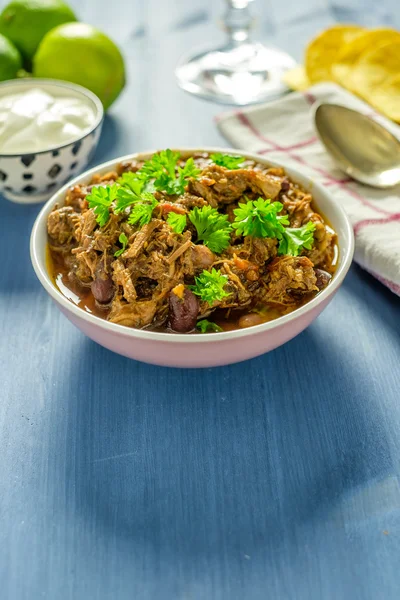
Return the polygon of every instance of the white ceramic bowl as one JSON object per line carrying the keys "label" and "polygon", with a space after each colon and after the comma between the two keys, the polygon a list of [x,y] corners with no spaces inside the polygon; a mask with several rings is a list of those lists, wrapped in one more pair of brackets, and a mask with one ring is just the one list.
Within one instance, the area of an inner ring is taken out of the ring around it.
{"label": "white ceramic bowl", "polygon": [[[34,269],[42,285],[68,319],[92,340],[117,353],[138,360],[158,365],[176,367],[206,367],[222,365],[238,362],[263,354],[281,345],[294,337],[307,327],[321,312],[330,301],[340,286],[350,266],[354,250],[354,241],[352,228],[348,219],[341,207],[334,201],[326,190],[297,171],[282,164],[290,178],[299,183],[312,192],[316,206],[328,219],[338,235],[339,247],[339,260],[337,270],[330,284],[307,304],[287,315],[270,322],[245,329],[213,334],[178,334],[143,331],[111,323],[86,312],[74,304],[58,291],[52,282],[46,267],[46,252],[47,236],[46,223],[48,215],[56,204],[62,204],[68,186],[65,186],[50,199],[40,212],[33,227],[31,238],[31,257]],[[105,163],[87,172],[74,180],[71,184],[87,183],[95,173],[105,173],[113,169],[122,161],[148,156],[154,152],[146,152],[127,156]],[[246,153],[236,150],[213,148],[191,149],[180,149],[182,154],[196,152],[225,152],[238,153],[266,165],[279,166],[274,162],[266,160],[259,155]]]}
{"label": "white ceramic bowl", "polygon": [[69,96],[82,99],[93,108],[95,120],[91,129],[79,137],[75,138],[72,142],[58,146],[52,146],[38,152],[21,154],[0,154],[0,191],[7,200],[19,203],[34,203],[46,201],[63,185],[85,169],[92,158],[96,149],[101,132],[104,116],[104,112],[102,104],[95,94],[83,87],[67,82],[49,79],[36,79],[29,78],[7,81],[0,83],[0,96],[27,91],[33,88],[38,88],[48,92],[56,97],[67,92]]}

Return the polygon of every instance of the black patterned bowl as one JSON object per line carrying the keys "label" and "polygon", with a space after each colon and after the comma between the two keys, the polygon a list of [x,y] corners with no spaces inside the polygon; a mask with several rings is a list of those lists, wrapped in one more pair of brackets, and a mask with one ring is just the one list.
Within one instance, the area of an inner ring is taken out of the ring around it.
{"label": "black patterned bowl", "polygon": [[101,101],[91,92],[85,88],[71,83],[49,79],[22,79],[7,81],[0,84],[0,97],[7,94],[17,93],[34,88],[39,88],[55,96],[65,95],[67,91],[69,97],[84,98],[86,103],[93,107],[95,118],[93,126],[81,136],[66,144],[59,146],[53,146],[38,152],[26,154],[2,154],[0,149],[0,193],[8,200],[20,203],[31,203],[44,202],[71,179],[85,169],[93,157],[98,144],[103,122],[104,112]]}

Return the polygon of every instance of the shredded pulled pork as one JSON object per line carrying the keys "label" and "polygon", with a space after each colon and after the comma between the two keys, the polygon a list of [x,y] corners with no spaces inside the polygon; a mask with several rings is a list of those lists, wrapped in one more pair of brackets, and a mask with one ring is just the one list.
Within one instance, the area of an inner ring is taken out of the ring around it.
{"label": "shredded pulled pork", "polygon": [[[108,221],[101,228],[86,198],[94,187],[112,185],[123,172],[136,171],[142,167],[143,161],[126,162],[117,171],[95,176],[89,185],[75,185],[68,190],[64,206],[55,208],[49,215],[47,225],[50,251],[63,259],[63,279],[86,294],[90,288],[96,310],[111,322],[135,328],[151,328],[189,332],[193,330],[198,319],[208,318],[216,311],[219,321],[236,317],[236,323],[260,322],[261,316],[254,317],[259,306],[284,314],[303,304],[327,285],[334,268],[332,264],[335,252],[336,235],[314,208],[310,194],[288,179],[283,169],[273,168],[247,161],[239,168],[231,170],[213,163],[206,154],[194,156],[195,164],[201,171],[197,178],[189,178],[183,194],[170,196],[163,192],[154,192],[158,204],[149,223],[142,226],[128,223],[127,214],[110,212]],[[233,222],[238,203],[260,198],[280,201],[283,206],[282,215],[287,215],[291,227],[299,228],[312,221],[315,225],[313,246],[310,250],[303,250],[299,256],[279,255],[278,240],[273,238],[240,237],[232,230],[230,245],[219,254],[197,240],[196,230],[187,217],[192,209],[210,205]],[[194,295],[191,290],[200,273],[215,269],[226,278],[225,297],[210,304]],[[188,219],[184,233],[176,233],[168,222],[170,212]],[[121,250],[120,237],[122,233],[127,241],[125,248]]]}
{"label": "shredded pulled pork", "polygon": [[205,199],[211,206],[216,207],[220,204],[229,204],[241,198],[247,193],[253,192],[257,194],[273,200],[280,194],[282,181],[278,177],[252,169],[239,169],[230,171],[221,166],[213,165],[204,169],[199,180],[192,180],[189,184],[189,188],[190,192]]}

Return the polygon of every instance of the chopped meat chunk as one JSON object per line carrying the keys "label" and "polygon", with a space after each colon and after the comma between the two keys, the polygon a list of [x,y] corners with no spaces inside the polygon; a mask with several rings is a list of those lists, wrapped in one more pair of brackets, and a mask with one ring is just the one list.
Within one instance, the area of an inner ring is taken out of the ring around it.
{"label": "chopped meat chunk", "polygon": [[124,253],[123,257],[125,260],[130,259],[134,259],[141,251],[143,247],[148,241],[153,233],[162,223],[161,221],[153,220],[151,223],[147,224],[139,231],[135,235],[134,241],[127,251]]}
{"label": "chopped meat chunk", "polygon": [[268,238],[254,238],[250,236],[246,236],[243,243],[232,246],[227,250],[231,255],[235,254],[239,257],[247,259],[253,263],[260,266],[264,265],[268,261],[277,255],[278,242],[276,239]]}
{"label": "chopped meat chunk", "polygon": [[247,192],[251,191],[264,196],[272,200],[276,198],[279,194],[281,187],[282,180],[278,177],[253,170],[245,169],[229,170],[216,165],[212,165],[204,170],[201,177],[197,180],[192,180],[188,183],[190,192],[203,198],[212,206],[216,207],[220,204],[229,204],[242,197]]}
{"label": "chopped meat chunk", "polygon": [[75,185],[75,186],[69,188],[66,195],[65,202],[65,206],[70,206],[78,213],[82,211],[87,208],[87,203],[85,199],[88,192],[86,186]]}
{"label": "chopped meat chunk", "polygon": [[164,201],[159,203],[158,209],[161,215],[166,216],[168,216],[170,212],[172,212],[176,214],[185,214],[188,212],[187,211],[183,205],[179,203],[175,202],[170,202]]}
{"label": "chopped meat chunk", "polygon": [[216,260],[216,257],[213,253],[207,246],[199,244],[197,245],[192,244],[191,256],[193,267],[196,272],[201,271],[205,269],[209,269],[213,264]]}
{"label": "chopped meat chunk", "polygon": [[268,266],[268,272],[266,278],[267,287],[263,294],[264,301],[284,305],[296,304],[298,300],[296,296],[318,291],[316,284],[317,279],[313,267],[313,263],[305,256],[296,257],[290,256],[282,256],[274,259]]}
{"label": "chopped meat chunk", "polygon": [[75,231],[79,218],[71,206],[63,206],[65,207],[58,208],[52,211],[49,216],[47,222],[47,229],[52,245],[62,246],[69,245],[73,240],[75,236]]}
{"label": "chopped meat chunk", "polygon": [[157,310],[157,304],[156,300],[142,300],[137,302],[129,303],[123,302],[120,298],[116,298],[113,303],[108,319],[111,322],[116,323],[130,327],[138,328],[142,328],[148,325],[152,322]]}
{"label": "chopped meat chunk", "polygon": [[179,204],[183,206],[188,210],[190,210],[196,207],[200,208],[208,204],[206,200],[200,196],[192,194],[185,192],[184,195],[179,198]]}
{"label": "chopped meat chunk", "polygon": [[336,234],[321,221],[314,221],[316,228],[314,234],[314,245],[312,249],[306,252],[306,254],[316,267],[320,267],[324,269],[330,268],[335,254],[335,249],[337,238]]}
{"label": "chopped meat chunk", "polygon": [[112,263],[113,273],[113,277],[114,283],[122,288],[122,294],[125,299],[129,302],[133,302],[136,300],[137,296],[136,290],[132,280],[131,273],[129,269],[125,267],[123,261],[120,259],[118,259]]}

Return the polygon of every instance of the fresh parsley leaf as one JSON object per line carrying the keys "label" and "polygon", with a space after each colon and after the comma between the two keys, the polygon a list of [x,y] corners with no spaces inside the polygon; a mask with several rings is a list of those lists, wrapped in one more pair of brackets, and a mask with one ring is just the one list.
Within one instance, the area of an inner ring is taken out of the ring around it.
{"label": "fresh parsley leaf", "polygon": [[117,215],[118,214],[124,211],[129,207],[140,200],[142,197],[136,194],[129,188],[124,188],[120,187],[117,192],[117,196],[114,211]]}
{"label": "fresh parsley leaf", "polygon": [[127,243],[128,243],[128,239],[126,235],[123,233],[121,233],[119,237],[119,241],[122,245],[122,248],[117,251],[114,253],[114,257],[118,257],[121,256],[126,249]]}
{"label": "fresh parsley leaf", "polygon": [[180,180],[173,178],[173,179],[166,173],[162,173],[154,182],[154,188],[159,191],[163,191],[169,195],[179,195],[184,193],[184,186],[182,186]]}
{"label": "fresh parsley leaf", "polygon": [[179,178],[182,183],[189,178],[197,178],[201,171],[201,169],[197,168],[195,165],[193,157],[189,157],[183,167],[178,167],[178,172]]}
{"label": "fresh parsley leaf", "polygon": [[240,156],[218,153],[213,153],[210,157],[213,162],[217,165],[222,166],[230,170],[239,169],[241,165],[245,160],[245,158]]}
{"label": "fresh parsley leaf", "polygon": [[218,332],[224,331],[223,330],[223,329],[215,323],[205,319],[202,320],[198,321],[196,327],[201,333]]}
{"label": "fresh parsley leaf", "polygon": [[151,221],[152,215],[154,208],[159,204],[152,194],[144,192],[141,197],[141,201],[137,201],[133,206],[131,210],[128,218],[128,222],[133,225],[139,223],[140,227],[142,227],[147,224]]}
{"label": "fresh parsley leaf", "polygon": [[135,177],[135,174],[131,173],[126,173],[117,181],[120,181],[122,185],[118,189],[114,212],[117,214],[124,211],[131,206],[132,206],[139,202],[151,203],[155,200],[153,195],[149,192],[143,190],[145,186],[145,180]]}
{"label": "fresh parsley leaf", "polygon": [[197,239],[209,247],[213,252],[220,253],[229,246],[232,228],[227,215],[220,214],[217,209],[208,206],[204,206],[200,208],[196,207],[189,212],[189,218],[195,227],[197,232]]}
{"label": "fresh parsley leaf", "polygon": [[175,233],[181,234],[185,228],[187,224],[186,214],[178,214],[173,212],[169,212],[167,220],[168,223],[171,227]]}
{"label": "fresh parsley leaf", "polygon": [[257,200],[244,203],[239,203],[239,207],[234,210],[235,218],[233,225],[238,235],[258,237],[261,238],[267,237],[274,238],[280,238],[279,234],[284,231],[284,225],[288,225],[289,221],[287,215],[283,215],[279,216],[278,213],[282,210],[283,206],[280,202],[272,202],[268,199],[257,198]]}
{"label": "fresh parsley leaf", "polygon": [[145,183],[145,177],[141,176],[139,172],[125,172],[118,178],[117,182],[124,188],[127,188],[136,194],[140,194],[144,187]]}
{"label": "fresh parsley leaf", "polygon": [[279,243],[278,254],[282,255],[282,254],[294,256],[298,256],[302,249],[306,249],[310,250],[312,247],[314,239],[315,224],[310,221],[300,228],[294,228],[286,227],[282,233],[282,238]]}
{"label": "fresh parsley leaf", "polygon": [[187,179],[197,177],[200,171],[195,165],[192,156],[188,159],[183,167],[177,167],[177,163],[180,157],[180,153],[168,149],[155,154],[147,161],[144,164],[137,174],[146,181],[146,190],[149,185],[153,185],[155,190],[163,191],[170,195],[178,195],[184,193]]}
{"label": "fresh parsley leaf", "polygon": [[110,215],[110,208],[117,196],[118,186],[114,184],[111,186],[97,186],[93,187],[90,193],[86,197],[86,199],[96,215],[96,222],[102,227],[108,222]]}
{"label": "fresh parsley leaf", "polygon": [[175,170],[177,162],[180,156],[180,152],[174,152],[169,149],[167,149],[155,154],[148,160],[144,163],[139,172],[147,176],[147,178],[151,178],[158,179],[163,174],[167,174],[171,179],[175,179]]}
{"label": "fresh parsley leaf", "polygon": [[224,287],[228,281],[228,277],[222,274],[214,268],[211,271],[203,270],[201,274],[197,277],[195,277],[195,285],[189,286],[193,293],[201,298],[201,300],[206,302],[211,306],[217,301],[219,301],[231,294],[225,291]]}
{"label": "fresh parsley leaf", "polygon": [[311,249],[314,239],[313,233],[315,229],[314,223],[310,222],[299,228],[294,228],[286,227],[289,223],[288,215],[278,215],[284,206],[279,202],[273,202],[260,198],[257,200],[240,203],[238,208],[234,210],[235,218],[233,223],[233,227],[239,235],[258,237],[269,237],[279,240],[278,254],[282,254],[294,256],[298,256],[302,249]]}

